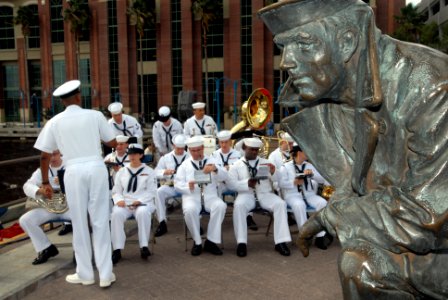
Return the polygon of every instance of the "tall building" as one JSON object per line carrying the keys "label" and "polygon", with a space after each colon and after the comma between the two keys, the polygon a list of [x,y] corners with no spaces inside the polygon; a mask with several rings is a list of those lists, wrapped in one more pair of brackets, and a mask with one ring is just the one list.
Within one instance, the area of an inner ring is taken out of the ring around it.
{"label": "tall building", "polygon": [[448,0],[422,0],[417,7],[419,12],[423,13],[426,17],[426,23],[430,23],[433,22],[437,23],[439,27],[439,32],[442,27],[446,25],[448,21]]}
{"label": "tall building", "polygon": [[[207,65],[204,59],[200,21],[195,18],[191,8],[192,0],[147,0],[156,13],[156,25],[145,31],[140,42],[134,26],[130,25],[127,13],[128,0],[89,0],[90,27],[82,32],[78,47],[68,22],[64,22],[62,11],[69,5],[67,0],[3,0],[0,5],[0,123],[35,119],[38,114],[48,118],[62,109],[58,100],[52,98],[52,91],[66,80],[78,78],[82,81],[82,92],[83,106],[103,110],[113,101],[122,101],[126,112],[136,115],[140,112],[140,76],[143,76],[144,116],[148,120],[161,105],[170,105],[175,113],[181,107],[178,96],[180,91],[196,91],[197,100],[206,101],[206,83],[208,87],[208,110],[216,119],[236,121],[235,111],[256,87],[265,87],[270,91],[276,101],[279,88],[287,75],[279,70],[280,52],[273,44],[270,33],[255,13],[266,4],[264,0],[215,0],[222,3],[222,9],[216,12],[216,19],[210,24],[207,36]],[[383,32],[389,33],[393,31],[393,17],[406,0],[388,1],[376,0],[369,3],[377,11],[377,21]],[[13,25],[12,21],[21,5],[28,5],[38,17],[39,22],[31,27],[31,33],[26,40],[22,34],[20,25]],[[275,104],[275,120],[279,121],[279,107]],[[205,73],[206,64],[208,71],[207,83]],[[227,123],[226,128],[234,124]]]}

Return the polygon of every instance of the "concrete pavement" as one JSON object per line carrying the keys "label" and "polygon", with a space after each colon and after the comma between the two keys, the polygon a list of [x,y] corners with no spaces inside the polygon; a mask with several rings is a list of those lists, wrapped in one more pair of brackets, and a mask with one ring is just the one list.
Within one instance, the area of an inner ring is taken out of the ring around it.
{"label": "concrete pavement", "polygon": [[[290,257],[284,257],[275,252],[272,234],[266,238],[264,231],[268,222],[268,217],[258,215],[254,217],[260,228],[257,232],[249,231],[248,248],[248,257],[238,258],[235,253],[236,246],[231,217],[226,217],[223,227],[224,247],[224,256],[214,256],[208,253],[195,257],[184,251],[184,239],[183,222],[178,209],[168,222],[168,233],[157,239],[153,254],[147,262],[140,258],[135,226],[130,226],[130,233],[122,259],[114,268],[117,280],[110,288],[103,289],[98,286],[98,277],[94,286],[71,285],[65,282],[65,276],[74,272],[71,246],[59,247],[60,254],[43,265],[36,266],[30,265],[35,256],[30,242],[0,255],[0,299],[142,299],[258,299],[343,299],[337,272],[337,258],[340,248],[336,241],[326,252],[313,247],[309,258],[303,258],[295,245],[291,245],[292,253]],[[61,238],[55,231],[50,234],[52,242],[61,243],[71,239],[71,235]],[[202,224],[206,228],[207,217]],[[190,250],[192,241],[187,243]]]}

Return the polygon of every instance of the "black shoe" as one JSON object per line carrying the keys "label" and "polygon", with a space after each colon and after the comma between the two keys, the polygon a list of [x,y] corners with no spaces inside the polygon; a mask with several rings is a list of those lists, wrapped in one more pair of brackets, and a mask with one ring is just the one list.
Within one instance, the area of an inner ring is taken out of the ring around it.
{"label": "black shoe", "polygon": [[286,244],[287,243],[280,243],[275,245],[275,250],[281,254],[281,255],[286,256],[290,256],[290,251]]}
{"label": "black shoe", "polygon": [[315,242],[315,246],[320,249],[325,250],[327,250],[327,247],[325,242],[325,238],[323,237],[316,237]]}
{"label": "black shoe", "polygon": [[201,254],[202,252],[202,246],[201,244],[197,245],[195,243],[191,250],[191,255],[193,256],[197,256]]}
{"label": "black shoe", "polygon": [[112,256],[112,261],[114,265],[117,264],[122,257],[121,254],[121,250],[119,249],[117,249],[113,251]]}
{"label": "black shoe", "polygon": [[148,247],[144,247],[140,249],[141,258],[143,259],[147,259],[150,255],[151,257],[151,253],[148,248]]}
{"label": "black shoe", "polygon": [[257,231],[258,230],[258,226],[257,225],[254,221],[252,216],[250,215],[248,215],[246,219],[247,220],[247,224],[248,228],[254,231]]}
{"label": "black shoe", "polygon": [[167,233],[167,226],[165,221],[161,221],[163,222],[160,222],[155,232],[155,237],[159,237]]}
{"label": "black shoe", "polygon": [[328,248],[331,245],[334,239],[332,235],[327,232],[324,237],[325,241],[325,244]]}
{"label": "black shoe", "polygon": [[206,240],[204,244],[204,251],[206,251],[212,254],[217,255],[222,255],[223,253],[221,249],[214,243],[208,240]]}
{"label": "black shoe", "polygon": [[291,213],[288,213],[288,226],[292,226],[297,224],[295,219],[293,217]]}
{"label": "black shoe", "polygon": [[65,235],[73,231],[72,226],[71,224],[64,224],[63,228],[58,232],[58,235],[61,236]]}
{"label": "black shoe", "polygon": [[53,257],[59,254],[59,251],[53,244],[43,250],[39,253],[37,258],[31,263],[34,265],[36,265],[44,263],[51,257]]}
{"label": "black shoe", "polygon": [[247,245],[244,243],[239,243],[237,247],[236,254],[237,252],[237,256],[241,257],[245,257],[247,254]]}

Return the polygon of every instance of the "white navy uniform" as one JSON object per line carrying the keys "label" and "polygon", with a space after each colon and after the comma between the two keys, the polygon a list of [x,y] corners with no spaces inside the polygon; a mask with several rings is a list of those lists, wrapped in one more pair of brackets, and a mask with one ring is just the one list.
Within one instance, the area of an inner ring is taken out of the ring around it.
{"label": "white navy uniform", "polygon": [[[248,186],[248,182],[251,177],[249,171],[247,164],[256,169],[261,165],[270,163],[264,158],[257,157],[257,159],[248,161],[243,157],[230,167],[228,179],[227,183],[231,189],[237,191],[238,195],[234,202],[233,217],[234,228],[236,239],[238,244],[242,243],[247,244],[247,225],[246,218],[250,210],[254,209],[256,205],[255,201],[254,190]],[[287,212],[286,203],[279,197],[273,193],[270,180],[277,180],[278,174],[277,168],[274,173],[270,178],[260,181],[256,186],[255,191],[261,207],[272,212],[274,216],[274,238],[275,244],[283,243],[292,241],[287,221]]]}
{"label": "white navy uniform", "polygon": [[190,157],[179,167],[176,174],[174,183],[176,190],[182,193],[182,204],[183,212],[186,224],[196,245],[202,244],[200,233],[200,224],[201,198],[200,187],[195,183],[193,192],[189,188],[189,182],[194,180],[194,172],[198,169],[207,164],[215,164],[217,168],[217,173],[211,172],[211,183],[204,186],[204,206],[206,211],[210,212],[210,217],[207,232],[207,239],[212,242],[217,244],[221,243],[221,237],[222,223],[224,219],[227,206],[217,193],[217,182],[227,180],[227,171],[216,164],[213,158],[205,158],[201,161],[195,161]]}
{"label": "white navy uniform", "polygon": [[114,186],[112,192],[112,197],[115,204],[120,201],[125,201],[126,205],[130,205],[135,201],[139,201],[144,204],[134,209],[127,207],[120,207],[114,204],[111,217],[111,233],[113,249],[124,249],[126,237],[124,229],[124,223],[129,217],[134,216],[138,225],[138,233],[140,248],[147,247],[150,235],[151,225],[151,217],[155,209],[154,199],[156,194],[157,184],[154,170],[146,165],[142,164],[137,168],[133,168],[129,166],[122,168],[117,172]]}
{"label": "white navy uniform", "polygon": [[215,131],[217,127],[215,122],[210,116],[206,115],[204,115],[202,120],[197,120],[195,116],[193,116],[186,120],[184,124],[184,133],[186,136],[209,135],[215,135]]}
{"label": "white navy uniform", "polygon": [[[61,214],[52,213],[43,208],[34,208],[20,217],[19,221],[20,225],[29,236],[36,252],[38,253],[49,247],[51,243],[42,229],[40,225],[45,223],[50,220],[59,218],[67,221],[71,220],[69,210]],[[23,187],[24,192],[27,197],[36,199],[37,192],[42,184],[42,175],[39,167],[26,182]],[[62,166],[55,168],[50,166],[48,178],[53,190],[58,191],[60,188],[59,183],[54,180],[57,178],[57,171],[64,168]]]}
{"label": "white navy uniform", "polygon": [[290,154],[287,152],[281,151],[280,147],[271,152],[268,158],[269,161],[271,161],[271,163],[275,165],[276,169],[279,170],[283,166],[285,161],[290,159]]}
{"label": "white navy uniform", "polygon": [[[317,195],[318,184],[321,183],[325,184],[326,182],[324,178],[317,171],[312,164],[305,162],[299,165],[295,164],[294,161],[290,161],[284,165],[281,170],[281,179],[279,182],[279,187],[281,188],[284,199],[293,211],[297,224],[299,228],[306,222],[307,218],[306,211],[307,203],[317,211],[319,211],[327,205],[327,201],[323,198]],[[312,178],[304,178],[304,185],[298,186],[294,185],[294,181],[297,173],[303,173],[307,169],[312,170],[313,174]],[[317,233],[316,237],[321,237],[325,235],[324,231]],[[305,200],[303,196],[303,195],[305,195]]]}
{"label": "white navy uniform", "polygon": [[[175,155],[175,151],[171,151],[171,152],[161,157],[159,161],[155,170],[157,178],[162,178],[164,177],[163,173],[168,169],[173,170],[177,170],[184,161],[189,158],[189,154],[185,151],[181,156]],[[180,196],[179,192],[174,188],[174,185],[161,185],[157,190],[156,206],[156,210],[157,216],[159,222],[166,221],[166,200],[176,196]],[[173,177],[174,180],[174,174]]]}
{"label": "white navy uniform", "polygon": [[113,118],[109,119],[108,123],[114,132],[116,136],[120,135],[137,137],[138,140],[141,140],[143,136],[143,132],[140,125],[137,120],[137,119],[131,116],[126,114],[122,114],[122,122],[121,124],[117,124]]}
{"label": "white navy uniform", "polygon": [[[105,159],[104,157],[104,162],[112,162],[117,163],[120,168],[128,165],[130,161],[128,156],[127,151],[123,156],[119,156],[115,151],[106,155]],[[117,172],[111,167],[109,169],[109,173],[113,181],[115,180],[115,176]]]}
{"label": "white navy uniform", "polygon": [[170,117],[171,122],[169,126],[165,126],[163,122],[159,121],[156,121],[153,126],[152,133],[153,141],[156,148],[160,155],[164,155],[168,153],[174,149],[173,146],[172,139],[175,135],[183,133],[183,126],[177,119]]}
{"label": "white navy uniform", "polygon": [[[240,152],[233,149],[229,149],[231,150],[227,153],[225,154],[222,153],[222,149],[217,149],[219,150],[214,151],[212,155],[212,156],[216,161],[218,166],[224,167],[229,166],[233,164],[240,159],[241,155],[241,153]],[[222,193],[230,190],[225,182],[221,182],[218,187],[219,193],[220,194]]]}
{"label": "white navy uniform", "polygon": [[81,279],[87,281],[94,281],[94,276],[92,262],[92,249],[87,218],[89,213],[93,234],[93,244],[96,266],[99,271],[100,281],[108,281],[112,278],[111,243],[109,225],[109,200],[108,177],[107,169],[102,158],[101,141],[114,141],[115,135],[104,116],[101,112],[88,109],[83,109],[77,105],[68,105],[65,110],[48,121],[38,137],[34,147],[43,152],[50,153],[58,149],[64,154],[64,160],[66,168],[64,178],[67,202],[71,212],[73,231],[73,243],[77,264],[76,272]]}

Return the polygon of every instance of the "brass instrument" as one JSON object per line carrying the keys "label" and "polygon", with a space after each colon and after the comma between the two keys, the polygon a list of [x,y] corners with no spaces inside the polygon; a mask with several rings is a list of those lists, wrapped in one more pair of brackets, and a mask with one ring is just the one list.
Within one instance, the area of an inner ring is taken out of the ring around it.
{"label": "brass instrument", "polygon": [[335,190],[336,189],[332,186],[327,185],[323,185],[321,190],[320,193],[321,196],[328,201],[329,201],[331,197]]}
{"label": "brass instrument", "polygon": [[51,199],[45,197],[41,195],[37,195],[35,199],[28,199],[35,202],[40,207],[44,208],[49,212],[58,214],[62,214],[68,210],[68,207],[65,195],[60,191],[54,193]]}

